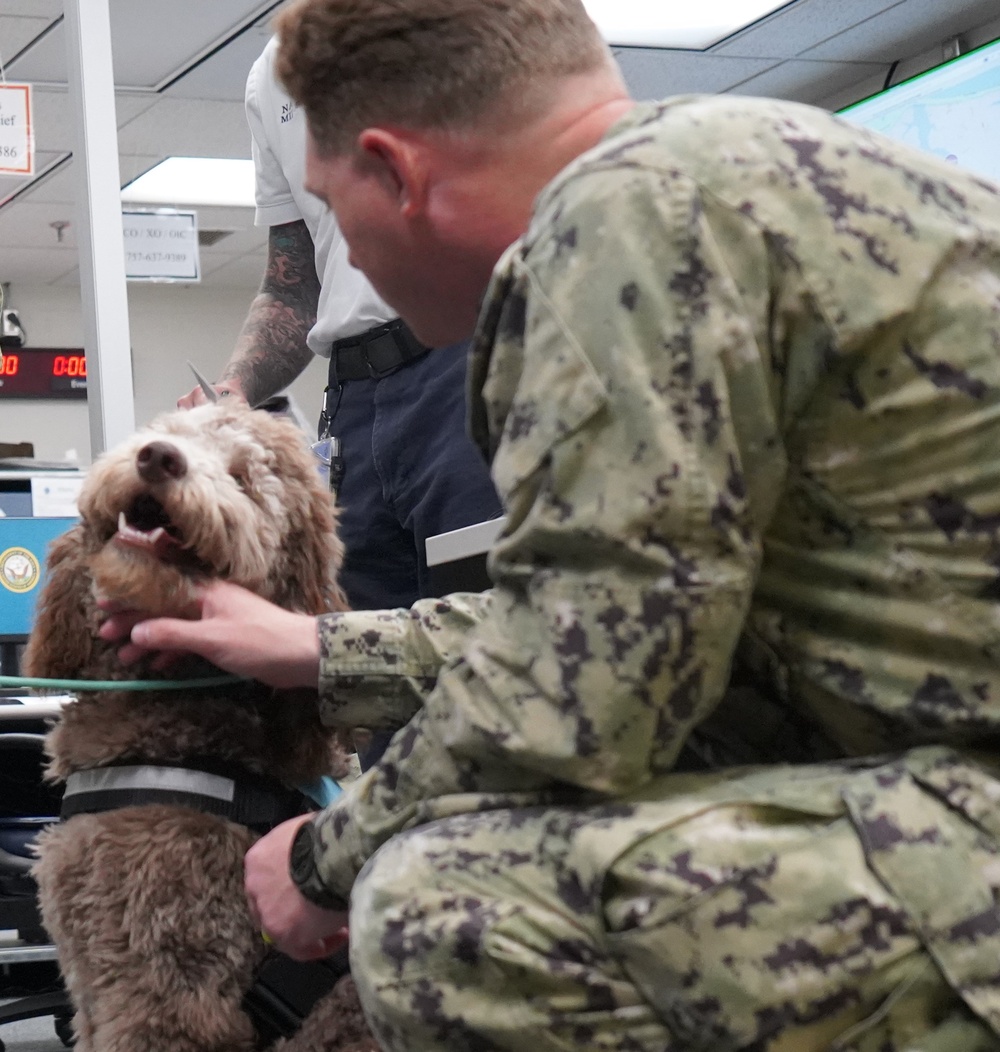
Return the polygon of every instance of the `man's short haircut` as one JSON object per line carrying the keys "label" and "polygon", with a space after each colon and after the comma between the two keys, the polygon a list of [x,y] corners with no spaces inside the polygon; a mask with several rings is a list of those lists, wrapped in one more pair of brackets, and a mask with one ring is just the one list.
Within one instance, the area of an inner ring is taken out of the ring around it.
{"label": "man's short haircut", "polygon": [[293,99],[305,109],[314,139],[322,151],[345,152],[365,127],[396,125],[421,130],[469,131],[489,115],[516,119],[516,111],[532,112],[550,87],[561,78],[593,71],[611,62],[607,48],[579,0],[299,0],[275,20],[281,40],[275,70]]}

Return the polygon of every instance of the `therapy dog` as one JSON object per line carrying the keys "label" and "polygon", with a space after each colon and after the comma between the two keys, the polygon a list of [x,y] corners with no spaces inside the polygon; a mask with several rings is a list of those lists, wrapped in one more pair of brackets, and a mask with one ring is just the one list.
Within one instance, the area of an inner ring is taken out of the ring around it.
{"label": "therapy dog", "polygon": [[[49,777],[66,785],[63,820],[39,837],[36,873],[44,923],[57,945],[60,966],[75,1009],[74,1028],[79,1052],[233,1052],[258,1046],[255,1029],[242,1004],[266,948],[249,915],[242,884],[244,854],[261,832],[305,809],[298,787],[332,773],[348,757],[320,722],[316,691],[278,691],[250,681],[197,687],[197,679],[220,674],[201,659],[185,658],[171,666],[168,676],[194,685],[161,692],[130,690],[127,680],[163,677],[146,666],[122,667],[114,646],[99,639],[99,600],[107,599],[160,616],[191,617],[198,584],[216,578],[237,583],[287,609],[316,614],[346,608],[335,577],[341,556],[334,505],[301,433],[284,418],[221,403],[164,415],[94,463],[79,495],[80,522],[52,544],[36,621],[25,655],[25,670],[31,676],[111,681],[118,686],[78,695],[48,735]],[[313,1009],[331,1018],[308,1019],[309,1048],[370,1048],[356,1001],[342,990]],[[295,1035],[287,1047],[305,1048]]]}

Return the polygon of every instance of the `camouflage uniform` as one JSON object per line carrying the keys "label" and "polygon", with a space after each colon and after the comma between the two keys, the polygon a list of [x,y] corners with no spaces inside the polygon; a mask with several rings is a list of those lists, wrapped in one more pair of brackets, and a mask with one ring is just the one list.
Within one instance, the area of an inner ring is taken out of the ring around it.
{"label": "camouflage uniform", "polygon": [[351,902],[355,974],[386,1049],[553,1049],[964,1052],[1000,1048],[1000,755],[1000,191],[812,108],[722,96],[640,105],[542,191],[527,235],[500,260],[482,312],[470,377],[473,434],[487,451],[510,521],[491,555],[492,592],[418,603],[411,611],[336,615],[322,624],[323,685],[330,722],[407,722],[380,763],[317,820],[316,884]]}

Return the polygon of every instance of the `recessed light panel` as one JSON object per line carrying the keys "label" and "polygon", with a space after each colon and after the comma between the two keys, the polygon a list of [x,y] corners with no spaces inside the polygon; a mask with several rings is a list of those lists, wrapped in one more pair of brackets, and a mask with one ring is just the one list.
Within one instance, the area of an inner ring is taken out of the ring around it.
{"label": "recessed light panel", "polygon": [[585,8],[611,45],[658,47],[697,50],[705,49],[787,4],[789,0],[695,0],[686,4],[674,0],[583,0]]}
{"label": "recessed light panel", "polygon": [[207,158],[170,157],[124,187],[121,196],[123,201],[132,204],[171,205],[234,206],[253,207],[255,203],[254,190],[254,168],[252,160]]}

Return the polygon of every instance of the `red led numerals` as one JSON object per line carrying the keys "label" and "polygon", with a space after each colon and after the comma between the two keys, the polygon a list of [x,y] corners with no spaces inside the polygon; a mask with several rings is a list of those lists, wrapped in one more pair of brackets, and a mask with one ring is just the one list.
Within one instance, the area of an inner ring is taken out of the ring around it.
{"label": "red led numerals", "polygon": [[52,374],[55,377],[76,377],[85,378],[87,374],[85,357],[81,355],[58,355],[54,358]]}

